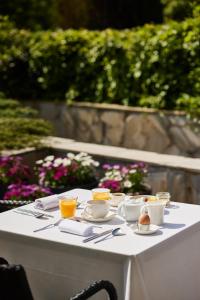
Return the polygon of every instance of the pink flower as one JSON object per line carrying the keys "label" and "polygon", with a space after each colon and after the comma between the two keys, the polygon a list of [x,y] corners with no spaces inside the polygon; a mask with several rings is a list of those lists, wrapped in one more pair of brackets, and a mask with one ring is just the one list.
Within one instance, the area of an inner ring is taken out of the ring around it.
{"label": "pink flower", "polygon": [[102,183],[100,183],[99,187],[106,188],[110,189],[112,192],[120,192],[121,190],[121,185],[120,181],[114,180],[107,180],[103,181]]}

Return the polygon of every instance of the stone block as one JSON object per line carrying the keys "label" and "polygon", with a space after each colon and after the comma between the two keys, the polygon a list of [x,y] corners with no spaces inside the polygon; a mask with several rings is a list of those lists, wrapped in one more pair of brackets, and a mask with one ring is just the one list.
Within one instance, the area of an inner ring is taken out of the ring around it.
{"label": "stone block", "polygon": [[96,113],[96,116],[94,118],[94,122],[91,128],[92,140],[95,143],[102,143],[103,137],[103,125],[101,121],[100,120],[99,116]]}
{"label": "stone block", "polygon": [[165,149],[165,153],[171,155],[186,155],[186,153],[184,152],[176,146],[174,145],[173,145],[169,146],[169,147]]}
{"label": "stone block", "polygon": [[190,203],[190,199],[188,199],[187,194],[187,186],[186,188],[187,183],[187,179],[184,172],[182,172],[176,173],[171,171],[170,174],[169,180],[169,184],[171,196],[172,201]]}
{"label": "stone block", "polygon": [[170,145],[170,139],[169,139],[167,130],[163,127],[159,121],[158,117],[157,117],[153,115],[148,115],[144,123],[143,124],[142,131],[145,137],[146,137],[145,148],[144,150],[153,151],[160,153],[164,153],[166,148]]}
{"label": "stone block", "polygon": [[200,136],[199,136],[196,134],[194,132],[191,128],[187,127],[183,127],[185,128],[182,128],[182,130],[185,136],[188,141],[188,143],[190,146],[192,150],[192,151],[196,151],[198,148],[200,151]]}
{"label": "stone block", "polygon": [[60,129],[61,133],[63,133],[62,137],[73,138],[74,138],[75,134],[76,119],[75,119],[73,115],[73,111],[68,108],[67,108],[62,111],[61,116],[62,128]]}
{"label": "stone block", "polygon": [[164,191],[168,191],[168,184],[167,171],[156,171],[158,172],[149,173],[148,178],[148,183],[151,185],[152,189],[152,194],[156,194],[158,192]]}
{"label": "stone block", "polygon": [[100,119],[102,120],[103,124],[104,131],[103,142],[105,144],[107,144],[115,146],[120,146],[122,142],[122,139],[124,131],[124,114],[119,112],[103,112],[101,115]]}
{"label": "stone block", "polygon": [[80,141],[88,142],[92,142],[92,132],[91,128],[92,128],[95,116],[95,112],[94,110],[86,109],[88,108],[84,109],[80,108],[82,109],[77,109],[76,114],[76,118],[77,122],[75,126],[76,126],[76,139]]}
{"label": "stone block", "polygon": [[145,122],[144,119],[145,118],[143,115],[131,114],[126,118],[124,132],[124,138],[123,145],[128,148],[140,149],[141,150],[145,148],[145,144],[146,140],[144,134],[143,136],[142,128]]}
{"label": "stone block", "polygon": [[191,146],[188,142],[188,140],[184,133],[183,132],[182,128],[175,126],[174,126],[169,129],[169,133],[172,139],[172,143],[177,146],[180,150],[182,152],[187,152],[191,150]]}

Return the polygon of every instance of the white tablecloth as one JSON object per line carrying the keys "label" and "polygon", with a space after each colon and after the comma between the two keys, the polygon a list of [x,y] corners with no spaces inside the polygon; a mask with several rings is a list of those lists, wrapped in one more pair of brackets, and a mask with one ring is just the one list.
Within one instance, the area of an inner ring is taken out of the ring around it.
{"label": "white tablecloth", "polygon": [[[200,300],[200,210],[200,206],[180,203],[172,203],[172,207],[165,210],[165,223],[156,234],[147,236],[136,235],[130,227],[125,224],[121,218],[117,217],[106,224],[101,224],[103,230],[109,227],[121,226],[126,231],[127,235],[113,238],[98,244],[91,242],[84,244],[82,237],[60,232],[57,227],[36,233],[32,231],[60,218],[58,209],[50,212],[55,218],[51,220],[42,220],[8,211],[0,214],[0,254],[12,263],[19,263],[25,267],[35,300],[68,299],[94,280],[106,279],[111,281],[116,286],[120,300],[167,300],[171,299],[178,300]],[[90,191],[77,189],[72,192],[79,194],[79,200],[86,200],[91,198]],[[107,299],[103,293],[93,299]],[[26,206],[32,208],[33,204]]]}

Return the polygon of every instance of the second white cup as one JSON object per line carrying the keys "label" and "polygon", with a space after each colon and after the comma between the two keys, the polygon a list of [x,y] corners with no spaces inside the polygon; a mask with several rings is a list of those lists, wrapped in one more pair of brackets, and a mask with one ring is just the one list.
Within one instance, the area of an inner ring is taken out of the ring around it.
{"label": "second white cup", "polygon": [[164,211],[165,205],[163,203],[157,202],[155,203],[148,203],[141,208],[141,213],[143,213],[148,212],[150,219],[151,224],[158,225],[160,225],[164,223]]}
{"label": "second white cup", "polygon": [[110,203],[112,206],[116,206],[116,207],[118,206],[120,202],[124,201],[125,197],[125,194],[123,193],[111,193],[111,198]]}
{"label": "second white cup", "polygon": [[89,215],[90,215],[95,218],[103,218],[107,215],[109,211],[110,205],[107,200],[91,200],[87,202],[87,206],[85,208],[84,212]]}

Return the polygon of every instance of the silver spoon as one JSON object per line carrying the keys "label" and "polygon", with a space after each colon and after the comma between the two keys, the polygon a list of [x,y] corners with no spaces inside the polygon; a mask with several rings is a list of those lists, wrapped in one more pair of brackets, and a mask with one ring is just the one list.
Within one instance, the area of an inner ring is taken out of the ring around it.
{"label": "silver spoon", "polygon": [[94,242],[95,244],[105,240],[110,236],[114,236],[112,237],[117,236],[121,236],[126,234],[122,232],[120,227],[113,229],[112,232],[107,235],[99,240],[98,240]]}

